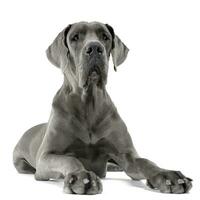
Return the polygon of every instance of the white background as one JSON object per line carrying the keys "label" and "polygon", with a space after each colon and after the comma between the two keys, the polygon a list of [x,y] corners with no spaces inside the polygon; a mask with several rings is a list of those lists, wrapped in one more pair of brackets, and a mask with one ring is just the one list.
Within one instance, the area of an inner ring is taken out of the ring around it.
{"label": "white background", "polygon": [[[0,120],[1,124],[0,139],[0,199],[7,199],[68,199],[92,198],[101,199],[119,199],[123,198],[132,199],[197,199],[200,195],[200,164],[199,160],[200,108],[200,2],[191,0],[162,0],[114,1],[102,0],[98,1],[80,0],[57,0],[53,1],[47,0],[21,1],[8,0],[0,2]],[[45,50],[61,30],[69,24],[78,21],[100,21],[112,25],[116,33],[129,48],[130,52],[124,64],[118,67],[119,72],[115,73],[111,62],[107,88],[122,117],[126,123],[135,145],[140,155],[150,159],[162,167],[170,169],[180,170],[186,175],[194,179],[193,188],[189,194],[179,195],[170,195],[153,192],[135,186],[140,183],[133,183],[128,177],[121,173],[107,173],[107,179],[103,180],[103,194],[90,197],[67,195],[62,192],[62,182],[36,182],[32,175],[21,175],[17,173],[12,163],[12,152],[15,145],[23,133],[32,126],[47,121],[50,113],[52,98],[61,85],[63,78],[61,72],[47,61]]]}

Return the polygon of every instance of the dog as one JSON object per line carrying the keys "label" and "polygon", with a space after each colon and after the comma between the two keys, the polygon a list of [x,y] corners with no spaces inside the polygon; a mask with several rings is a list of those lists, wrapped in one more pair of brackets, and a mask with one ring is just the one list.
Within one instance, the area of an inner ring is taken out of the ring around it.
{"label": "dog", "polygon": [[64,77],[64,81],[61,87],[56,94],[53,100],[51,113],[47,123],[34,126],[25,133],[15,147],[13,154],[13,159],[14,165],[19,173],[35,174],[35,179],[41,181],[64,178],[64,192],[74,194],[98,194],[102,192],[102,186],[100,178],[106,177],[106,170],[118,171],[116,170],[122,170],[132,179],[137,180],[146,179],[149,187],[164,193],[186,193],[192,188],[192,179],[186,177],[179,171],[168,170],[159,167],[151,161],[140,157],[134,147],[126,126],[113,103],[106,90],[109,57],[111,55],[115,69],[125,61],[129,50],[127,47],[115,33],[113,29],[110,25],[97,22],[80,22],[69,25],[62,31],[58,35],[46,52],[48,60],[54,65],[62,70]]}

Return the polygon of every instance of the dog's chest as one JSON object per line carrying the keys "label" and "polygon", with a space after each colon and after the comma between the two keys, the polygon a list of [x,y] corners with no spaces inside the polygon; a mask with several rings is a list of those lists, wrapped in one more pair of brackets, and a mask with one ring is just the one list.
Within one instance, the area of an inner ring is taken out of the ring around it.
{"label": "dog's chest", "polygon": [[79,131],[74,132],[75,135],[77,139],[79,139],[84,143],[88,145],[94,145],[100,140],[107,137],[106,136],[110,133],[110,128],[109,124],[110,124],[109,120],[105,120],[100,123],[95,122],[93,123],[89,122],[89,124],[86,119],[85,122],[80,124],[79,129]]}
{"label": "dog's chest", "polygon": [[110,129],[113,115],[113,111],[110,106],[105,103],[94,107],[90,104],[86,105],[81,102],[80,102],[76,104],[76,107],[71,107],[71,113],[73,113],[71,121],[71,128],[75,130],[74,133],[75,134],[77,138],[81,139],[84,143],[89,144],[94,144],[104,137],[109,134]]}
{"label": "dog's chest", "polygon": [[103,138],[105,138],[110,132],[112,127],[111,126],[111,120],[109,115],[99,113],[99,115],[95,115],[93,116],[91,115],[85,118],[84,122],[82,122],[82,134],[81,134],[76,137],[79,137],[84,143],[89,144],[95,144],[100,140]]}
{"label": "dog's chest", "polygon": [[73,156],[77,158],[82,162],[84,166],[87,170],[91,170],[101,177],[103,177],[106,168],[106,164],[109,157],[110,152],[112,152],[114,151],[112,147],[106,139],[103,139],[95,144],[86,144],[82,141],[79,139],[77,139],[66,149],[65,154],[68,155]]}

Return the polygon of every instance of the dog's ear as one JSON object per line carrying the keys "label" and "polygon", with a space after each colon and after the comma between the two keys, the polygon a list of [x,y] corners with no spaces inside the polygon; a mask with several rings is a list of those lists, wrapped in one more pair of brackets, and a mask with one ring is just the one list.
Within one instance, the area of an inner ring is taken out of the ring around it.
{"label": "dog's ear", "polygon": [[127,47],[114,32],[113,28],[110,25],[106,24],[105,24],[107,28],[112,36],[112,48],[111,53],[114,66],[114,70],[116,71],[116,67],[123,63],[125,60],[127,56],[129,49]]}
{"label": "dog's ear", "polygon": [[71,27],[71,25],[68,25],[64,30],[60,32],[53,42],[48,48],[46,51],[46,54],[49,61],[54,65],[59,68],[61,68],[62,61],[68,57],[69,50],[67,44],[67,39],[66,41],[67,34],[69,31]]}

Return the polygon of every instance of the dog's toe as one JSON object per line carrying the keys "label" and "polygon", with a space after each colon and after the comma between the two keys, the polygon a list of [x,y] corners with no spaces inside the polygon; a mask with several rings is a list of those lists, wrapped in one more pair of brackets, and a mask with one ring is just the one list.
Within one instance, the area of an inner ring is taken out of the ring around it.
{"label": "dog's toe", "polygon": [[102,192],[102,185],[99,177],[94,173],[90,171],[80,171],[78,172],[71,173],[65,178],[64,185],[64,191],[65,193],[78,194],[98,194]]}
{"label": "dog's toe", "polygon": [[185,193],[189,192],[189,191],[192,187],[192,182],[191,184],[192,179],[185,177],[181,172],[177,171],[168,171],[170,170],[166,171],[160,172],[149,179],[147,181],[147,185],[152,189],[156,189],[164,193],[174,193],[178,194]]}

